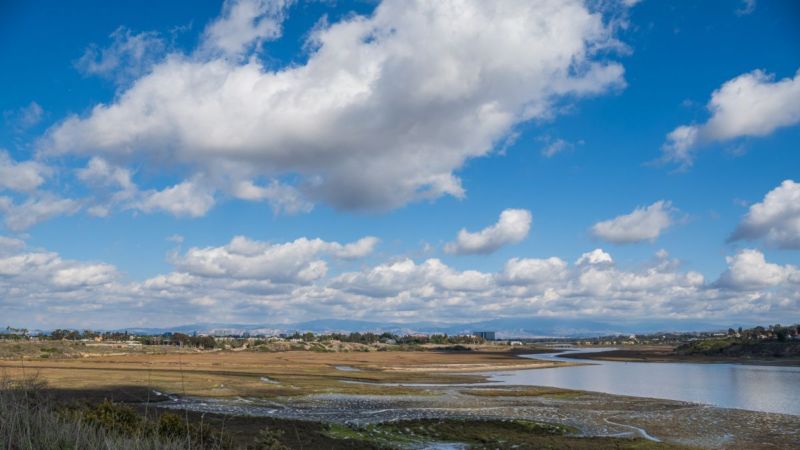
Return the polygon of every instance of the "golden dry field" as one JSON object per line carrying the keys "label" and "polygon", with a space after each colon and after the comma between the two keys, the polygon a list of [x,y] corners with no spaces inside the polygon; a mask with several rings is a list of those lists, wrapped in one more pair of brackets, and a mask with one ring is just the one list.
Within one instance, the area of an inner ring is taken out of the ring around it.
{"label": "golden dry field", "polygon": [[395,383],[458,383],[482,381],[481,371],[551,367],[557,363],[521,359],[511,352],[494,349],[462,352],[424,351],[320,352],[302,351],[274,352],[243,351],[165,352],[119,351],[93,354],[84,352],[79,357],[61,358],[28,357],[0,359],[0,374],[14,378],[34,374],[54,388],[75,389],[100,389],[126,387],[145,387],[168,393],[211,397],[254,396],[267,397],[329,392],[371,394],[390,394],[419,393],[418,389],[390,384]]}

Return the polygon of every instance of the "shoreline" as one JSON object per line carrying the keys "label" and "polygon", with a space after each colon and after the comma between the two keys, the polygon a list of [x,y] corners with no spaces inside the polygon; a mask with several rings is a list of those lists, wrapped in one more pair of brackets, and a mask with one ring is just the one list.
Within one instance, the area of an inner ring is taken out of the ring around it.
{"label": "shoreline", "polygon": [[599,352],[575,353],[562,357],[566,359],[589,360],[625,362],[660,363],[685,363],[708,364],[730,364],[796,367],[800,366],[800,358],[747,358],[739,356],[734,357],[722,356],[692,355],[683,355],[653,350],[623,348]]}

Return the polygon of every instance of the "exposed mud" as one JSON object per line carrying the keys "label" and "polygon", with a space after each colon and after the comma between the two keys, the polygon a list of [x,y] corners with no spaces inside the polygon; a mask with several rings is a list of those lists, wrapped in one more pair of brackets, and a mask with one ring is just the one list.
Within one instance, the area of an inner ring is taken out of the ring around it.
{"label": "exposed mud", "polygon": [[800,448],[800,417],[796,416],[718,408],[682,402],[569,391],[539,395],[518,395],[529,387],[507,387],[507,397],[493,388],[493,396],[473,395],[461,388],[450,386],[430,386],[420,389],[420,395],[405,396],[322,394],[273,400],[255,399],[210,399],[173,397],[172,401],[160,403],[161,407],[228,414],[261,416],[360,425],[408,419],[456,418],[463,419],[523,419],[567,425],[577,429],[580,436],[627,436],[707,448]]}

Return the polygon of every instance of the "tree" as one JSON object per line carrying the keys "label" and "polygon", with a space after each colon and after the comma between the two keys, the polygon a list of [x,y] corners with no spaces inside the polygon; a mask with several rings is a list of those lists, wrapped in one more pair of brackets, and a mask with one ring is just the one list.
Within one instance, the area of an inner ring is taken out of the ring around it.
{"label": "tree", "polygon": [[784,328],[780,328],[776,329],[775,333],[776,333],[777,340],[781,342],[786,342],[788,339],[788,329]]}

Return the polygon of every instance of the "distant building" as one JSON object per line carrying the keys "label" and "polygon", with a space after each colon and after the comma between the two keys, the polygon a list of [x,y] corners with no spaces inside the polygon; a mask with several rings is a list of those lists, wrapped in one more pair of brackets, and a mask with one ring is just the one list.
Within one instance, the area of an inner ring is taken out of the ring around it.
{"label": "distant building", "polygon": [[482,338],[487,341],[494,341],[495,339],[495,331],[475,331],[471,334],[474,336]]}

